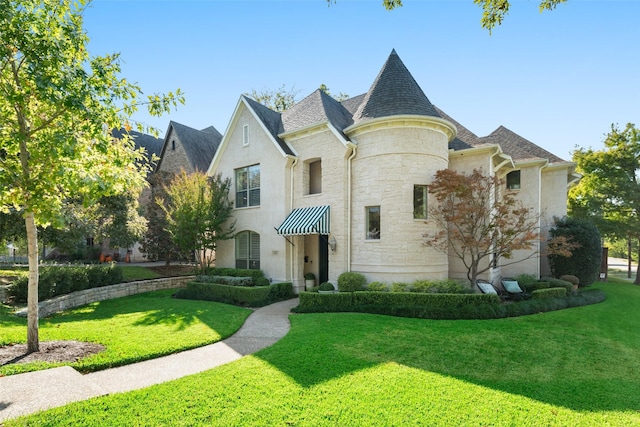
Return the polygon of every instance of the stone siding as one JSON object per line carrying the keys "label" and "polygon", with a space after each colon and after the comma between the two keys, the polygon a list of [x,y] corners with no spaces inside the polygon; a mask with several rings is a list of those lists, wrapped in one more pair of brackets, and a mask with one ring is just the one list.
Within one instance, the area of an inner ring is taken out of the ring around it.
{"label": "stone siding", "polygon": [[[176,277],[146,280],[124,283],[108,286],[83,290],[60,296],[39,303],[39,317],[43,318],[58,312],[99,301],[118,298],[141,293],[160,290],[186,287],[187,282],[193,280],[196,276],[183,276],[181,277]],[[17,316],[27,317],[27,308],[15,312]]]}

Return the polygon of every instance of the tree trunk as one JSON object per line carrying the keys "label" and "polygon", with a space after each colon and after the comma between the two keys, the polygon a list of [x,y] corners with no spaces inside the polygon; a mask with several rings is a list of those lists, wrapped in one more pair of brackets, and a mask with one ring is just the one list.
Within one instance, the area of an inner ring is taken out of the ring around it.
{"label": "tree trunk", "polygon": [[39,340],[38,323],[39,319],[38,306],[38,283],[39,279],[38,264],[38,256],[37,229],[35,224],[33,211],[25,214],[25,220],[27,236],[28,260],[29,269],[28,284],[27,309],[28,309],[27,349],[28,353],[39,351]]}
{"label": "tree trunk", "polygon": [[631,273],[632,273],[631,269],[632,261],[632,244],[631,237],[627,237],[627,259],[628,263],[627,278],[632,278]]}
{"label": "tree trunk", "polygon": [[[640,285],[640,274],[639,276],[640,268],[637,267],[640,266],[640,245],[639,243],[638,252],[639,257],[638,259],[639,261],[637,265],[636,272],[636,277],[634,283],[634,284],[639,285]],[[638,238],[640,244],[640,237],[639,239]]]}

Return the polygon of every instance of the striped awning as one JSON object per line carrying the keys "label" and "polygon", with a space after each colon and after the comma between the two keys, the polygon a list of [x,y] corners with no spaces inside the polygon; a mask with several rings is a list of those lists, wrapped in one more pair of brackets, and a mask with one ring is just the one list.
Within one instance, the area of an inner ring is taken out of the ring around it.
{"label": "striped awning", "polygon": [[277,229],[277,233],[281,235],[295,235],[326,234],[330,234],[330,206],[320,206],[294,209]]}

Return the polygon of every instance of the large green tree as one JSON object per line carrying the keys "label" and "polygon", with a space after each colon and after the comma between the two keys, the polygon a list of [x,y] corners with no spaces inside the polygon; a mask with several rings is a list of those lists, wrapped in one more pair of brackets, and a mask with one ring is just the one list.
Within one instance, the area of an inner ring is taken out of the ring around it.
{"label": "large green tree", "polygon": [[[602,234],[612,237],[640,240],[640,131],[630,122],[623,130],[614,125],[604,141],[604,148],[599,150],[580,148],[574,152],[573,159],[577,164],[577,171],[583,174],[582,181],[569,192],[569,210],[572,216],[590,219],[597,225]],[[636,275],[635,283],[640,285],[640,276]]]}
{"label": "large green tree", "polygon": [[184,254],[193,253],[200,268],[210,267],[215,259],[215,253],[218,241],[230,239],[235,235],[235,222],[230,221],[234,205],[229,197],[231,182],[229,178],[224,179],[218,174],[212,177],[200,172],[188,174],[183,169],[171,182],[167,188],[167,203],[162,206],[166,213],[167,229]]}
{"label": "large green tree", "polygon": [[[482,8],[483,12],[481,23],[482,27],[488,30],[491,32],[495,27],[500,25],[507,14],[511,5],[509,0],[473,0],[474,3]],[[568,1],[566,0],[540,0],[539,9],[541,12],[545,10],[553,10],[561,3]],[[402,0],[383,0],[382,3],[387,10],[392,10],[403,5]],[[326,0],[330,4],[337,0]]]}
{"label": "large green tree", "polygon": [[27,347],[30,352],[39,350],[37,293],[38,285],[38,248],[37,225],[61,224],[62,207],[66,200],[78,198],[87,206],[105,196],[120,194],[144,184],[146,160],[141,150],[136,150],[132,140],[126,134],[120,139],[112,137],[110,130],[128,126],[128,117],[136,111],[139,105],[146,104],[151,114],[159,115],[183,101],[181,91],[167,96],[153,95],[144,98],[141,89],[120,76],[119,58],[117,54],[93,57],[87,51],[88,37],[82,26],[82,13],[86,0],[0,0],[0,209],[5,212],[13,209],[23,215],[27,234],[29,267]]}

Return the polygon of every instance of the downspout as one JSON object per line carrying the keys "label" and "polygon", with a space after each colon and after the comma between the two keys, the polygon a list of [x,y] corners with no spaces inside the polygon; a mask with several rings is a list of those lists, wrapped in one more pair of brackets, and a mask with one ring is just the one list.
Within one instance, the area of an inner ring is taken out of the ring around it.
{"label": "downspout", "polygon": [[357,146],[352,144],[352,152],[348,159],[348,177],[347,200],[347,271],[350,272],[351,270],[351,260],[352,232],[351,234],[352,218],[351,210],[352,202],[352,161],[355,157],[357,153]]}
{"label": "downspout", "polygon": [[[290,207],[289,211],[291,212],[293,210],[294,196],[294,169],[298,162],[298,157],[294,157],[290,169]],[[290,246],[290,279],[293,284],[294,278],[294,248]]]}

